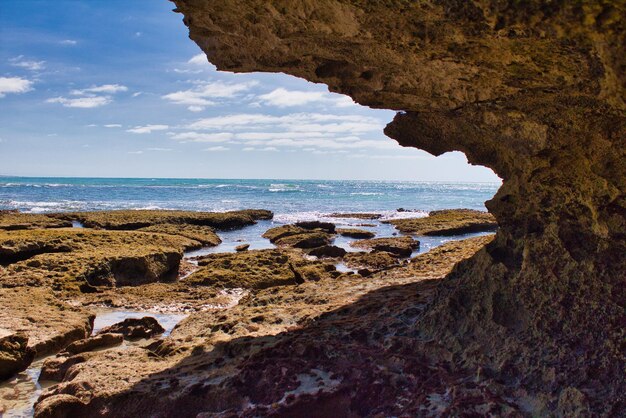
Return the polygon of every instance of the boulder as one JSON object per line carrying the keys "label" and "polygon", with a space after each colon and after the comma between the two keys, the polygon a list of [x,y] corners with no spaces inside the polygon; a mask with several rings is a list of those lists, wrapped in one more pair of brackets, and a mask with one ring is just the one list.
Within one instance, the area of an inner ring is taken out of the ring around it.
{"label": "boulder", "polygon": [[35,354],[34,350],[28,347],[28,337],[20,333],[13,333],[7,330],[0,329],[0,381],[7,379],[24,370],[30,365],[34,358]]}
{"label": "boulder", "polygon": [[235,250],[237,252],[241,252],[249,250],[250,244],[242,244],[237,246],[236,245]]}
{"label": "boulder", "polygon": [[115,334],[122,334],[125,339],[131,340],[149,338],[162,334],[165,330],[155,318],[147,316],[142,318],[128,318],[120,322],[105,328],[100,331],[99,334],[106,334],[110,333]]}

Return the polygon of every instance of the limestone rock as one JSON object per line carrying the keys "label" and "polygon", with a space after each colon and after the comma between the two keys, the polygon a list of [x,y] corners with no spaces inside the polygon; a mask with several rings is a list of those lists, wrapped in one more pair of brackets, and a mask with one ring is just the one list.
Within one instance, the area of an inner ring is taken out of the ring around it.
{"label": "limestone rock", "polygon": [[166,210],[125,210],[69,213],[62,213],[50,215],[60,219],[79,221],[89,228],[99,228],[113,230],[133,230],[161,224],[188,224],[219,229],[227,229],[238,228],[248,225],[254,224],[257,219],[271,219],[273,215],[272,211],[251,209],[245,210],[220,213],[216,212],[201,212]]}
{"label": "limestone rock", "polygon": [[[111,347],[122,343],[124,339],[124,332],[115,333],[117,332],[105,333],[102,332],[97,335],[83,340],[76,341],[65,347],[64,352],[73,355],[101,348]],[[125,331],[128,329],[133,328],[132,332],[137,333],[134,328],[138,328],[137,325],[123,324],[117,324],[119,327],[112,326],[111,328],[114,332],[122,329]],[[145,328],[151,325],[154,326],[154,324],[148,324],[147,321],[142,321],[141,325]]]}
{"label": "limestone rock", "polygon": [[[207,226],[187,224],[158,224],[138,229],[138,231],[161,233],[172,235],[176,235],[188,238],[194,242],[184,249],[189,250],[196,249],[202,246],[217,246],[222,242],[220,238],[211,227]],[[199,245],[195,243],[201,243]]]}
{"label": "limestone rock", "polygon": [[348,252],[344,249],[333,245],[325,245],[325,246],[314,248],[307,251],[308,254],[319,258],[326,258],[324,257],[333,258],[341,258]]}
{"label": "limestone rock", "polygon": [[373,251],[383,251],[394,255],[398,257],[410,257],[413,251],[419,248],[419,242],[410,237],[395,237],[391,238],[378,238],[355,241],[350,245],[356,248],[362,248],[369,249]]}
{"label": "limestone rock", "polygon": [[235,250],[237,252],[241,252],[249,250],[250,244],[242,244],[237,246],[236,245]]}
{"label": "limestone rock", "polygon": [[199,269],[186,279],[185,282],[197,285],[210,286],[216,288],[229,288],[262,289],[277,286],[294,285],[307,280],[317,280],[328,275],[335,270],[334,266],[318,261],[309,261],[303,258],[300,252],[282,250],[255,250],[236,253],[225,253],[211,254],[198,260]]}
{"label": "limestone rock", "polygon": [[343,261],[349,268],[361,269],[365,268],[375,270],[381,269],[398,264],[398,259],[387,252],[350,252],[343,257]]}
{"label": "limestone rock", "polygon": [[497,224],[493,215],[485,212],[467,209],[453,209],[447,210],[431,211],[427,217],[419,218],[394,219],[387,222],[393,225],[403,233],[407,234],[422,235],[439,235],[443,236],[458,235],[476,232],[494,232],[497,228]]}
{"label": "limestone rock", "polygon": [[219,70],[282,72],[328,85],[331,91],[348,94],[359,104],[400,111],[384,131],[402,146],[421,148],[437,156],[450,151],[464,151],[470,163],[490,167],[504,180],[501,189],[486,205],[500,225],[495,240],[471,259],[460,264],[440,287],[437,298],[420,319],[419,333],[454,351],[460,368],[489,370],[527,394],[526,403],[550,399],[549,413],[556,413],[557,394],[543,383],[544,364],[553,364],[558,372],[554,384],[559,390],[572,385],[587,397],[591,414],[611,415],[625,388],[621,347],[626,263],[626,110],[625,6],[623,2],[460,1],[448,0],[409,2],[394,0],[390,2],[342,0],[306,1],[286,5],[278,1],[250,0],[232,3],[174,0],[193,38]]}
{"label": "limestone rock", "polygon": [[4,329],[0,329],[0,381],[10,378],[15,374],[26,369],[34,359],[35,353],[28,345],[28,336],[18,333],[16,334]]}
{"label": "limestone rock", "polygon": [[327,231],[334,230],[334,224],[328,224],[316,222],[305,223],[306,228],[296,225],[284,225],[277,227],[271,228],[264,233],[263,237],[268,239],[277,245],[286,247],[303,248],[314,248],[328,245],[333,241],[333,235]]}
{"label": "limestone rock", "polygon": [[150,338],[162,334],[165,330],[155,318],[147,316],[140,318],[128,318],[121,322],[102,329],[99,333],[100,339],[91,341],[91,344],[98,343],[113,343],[117,340],[113,337],[103,336],[107,334],[121,334],[126,339],[133,340]]}
{"label": "limestone rock", "polygon": [[352,228],[341,228],[337,229],[337,233],[343,236],[360,239],[367,239],[375,237],[375,233],[367,230]]}

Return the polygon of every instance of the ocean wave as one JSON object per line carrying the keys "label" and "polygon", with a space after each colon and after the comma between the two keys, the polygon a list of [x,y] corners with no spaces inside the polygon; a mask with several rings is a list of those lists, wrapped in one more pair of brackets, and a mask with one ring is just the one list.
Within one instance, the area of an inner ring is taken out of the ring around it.
{"label": "ocean wave", "polygon": [[380,192],[353,192],[349,194],[351,195],[355,195],[370,196],[380,195],[384,195],[384,193]]}
{"label": "ocean wave", "polygon": [[302,190],[299,185],[295,184],[285,184],[279,183],[277,184],[271,184],[267,191],[274,192],[301,192]]}

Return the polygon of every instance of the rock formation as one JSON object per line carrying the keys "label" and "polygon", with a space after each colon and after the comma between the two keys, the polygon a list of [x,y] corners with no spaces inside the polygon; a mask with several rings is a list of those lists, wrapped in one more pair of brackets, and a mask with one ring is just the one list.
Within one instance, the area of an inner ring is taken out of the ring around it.
{"label": "rock formation", "polygon": [[331,91],[347,94],[360,104],[400,111],[384,131],[403,146],[416,147],[437,155],[456,150],[464,152],[471,163],[491,167],[503,180],[502,189],[486,204],[500,226],[495,240],[469,260],[460,264],[438,288],[437,297],[415,321],[416,332],[448,349],[453,365],[506,383],[516,395],[518,409],[530,408],[530,412],[615,414],[624,408],[624,315],[626,256],[626,59],[625,46],[626,4],[603,0],[578,1],[448,0],[300,0],[242,0],[222,2],[203,0],[174,0],[193,39],[220,70],[282,72],[329,85]]}

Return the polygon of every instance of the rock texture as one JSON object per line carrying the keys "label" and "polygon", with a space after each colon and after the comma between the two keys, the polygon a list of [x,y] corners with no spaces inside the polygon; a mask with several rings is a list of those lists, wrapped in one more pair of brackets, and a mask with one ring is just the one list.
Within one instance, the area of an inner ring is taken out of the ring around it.
{"label": "rock texture", "polygon": [[[234,416],[342,417],[364,415],[368,411],[378,412],[380,416],[416,416],[418,412],[448,408],[452,415],[459,410],[459,405],[476,405],[475,413],[512,410],[499,392],[480,397],[471,376],[429,365],[426,356],[443,350],[417,352],[415,348],[433,345],[416,333],[414,321],[433,298],[438,278],[447,273],[456,262],[472,255],[492,237],[450,243],[414,258],[415,269],[409,274],[402,274],[402,269],[388,270],[365,279],[358,275],[347,275],[340,278],[326,277],[316,281],[270,287],[244,297],[239,304],[227,310],[198,312],[179,323],[168,338],[142,346],[133,346],[80,354],[50,370],[64,376],[61,382],[44,391],[36,406],[36,417],[61,416],[159,417]],[[441,396],[449,382],[464,380],[469,389]],[[429,405],[424,405],[424,396],[413,396],[425,392],[433,395]],[[500,385],[493,383],[492,390],[500,390]]]}
{"label": "rock texture", "polygon": [[395,237],[391,238],[380,238],[366,239],[355,241],[349,244],[353,247],[368,249],[377,252],[385,252],[397,257],[410,257],[413,251],[417,250],[420,246],[420,242],[410,237]]}
{"label": "rock texture", "polygon": [[386,221],[393,225],[400,231],[406,234],[436,236],[445,236],[458,235],[477,232],[493,232],[498,228],[494,216],[488,213],[475,210],[465,209],[451,209],[447,210],[431,211],[427,217],[417,218],[397,219]]}
{"label": "rock texture", "polygon": [[4,329],[0,329],[0,382],[21,371],[26,369],[34,359],[35,353],[28,345],[28,338],[25,334],[13,333]]}
{"label": "rock texture", "polygon": [[514,394],[512,403],[532,413],[566,414],[572,410],[613,416],[624,408],[623,339],[626,257],[626,61],[625,46],[626,4],[602,0],[574,1],[427,0],[423,1],[309,0],[294,3],[281,0],[240,0],[226,3],[201,0],[174,0],[193,39],[220,70],[284,72],[328,85],[331,90],[347,94],[360,104],[400,111],[385,132],[404,146],[417,147],[437,155],[456,150],[464,152],[471,163],[489,166],[504,180],[500,191],[486,204],[500,226],[495,240],[471,259],[459,265],[438,290],[436,298],[423,313],[413,318],[424,337],[451,349],[454,366],[507,382]]}

